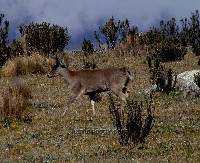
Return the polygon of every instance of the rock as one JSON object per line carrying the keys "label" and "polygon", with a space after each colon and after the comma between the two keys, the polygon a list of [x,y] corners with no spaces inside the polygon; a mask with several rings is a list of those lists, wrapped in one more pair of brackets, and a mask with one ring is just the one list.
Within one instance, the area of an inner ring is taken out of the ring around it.
{"label": "rock", "polygon": [[184,94],[193,93],[197,95],[200,94],[200,89],[194,81],[194,75],[198,75],[196,74],[200,73],[200,70],[193,70],[189,71],[186,71],[177,75],[177,81],[175,86],[177,90],[182,91]]}
{"label": "rock", "polygon": [[[181,73],[177,75],[175,87],[176,90],[179,91],[183,92],[184,96],[185,96],[189,93],[196,95],[200,95],[200,89],[194,81],[194,75],[198,75],[196,74],[200,73],[200,70],[193,70],[189,71],[186,71]],[[158,86],[155,84],[153,85],[147,89],[145,91],[146,94],[150,94],[150,93],[155,91],[158,90]],[[173,76],[173,83],[175,80],[175,76]]]}

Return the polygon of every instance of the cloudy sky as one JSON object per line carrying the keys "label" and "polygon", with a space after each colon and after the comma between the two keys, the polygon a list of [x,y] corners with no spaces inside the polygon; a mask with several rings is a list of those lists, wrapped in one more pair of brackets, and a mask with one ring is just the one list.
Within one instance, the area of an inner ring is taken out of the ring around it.
{"label": "cloudy sky", "polygon": [[129,18],[131,25],[138,25],[140,30],[146,30],[149,26],[157,24],[161,19],[165,19],[170,17],[174,17],[178,20],[186,16],[188,17],[193,10],[200,9],[200,0],[0,0],[0,13],[4,13],[6,17],[10,22],[10,39],[18,34],[17,26],[22,23],[37,22],[42,22],[44,21],[68,27],[70,34],[72,38],[69,47],[74,48],[80,47],[83,37],[87,37],[91,38],[94,30],[98,29],[98,26],[111,16],[113,16],[117,19]]}

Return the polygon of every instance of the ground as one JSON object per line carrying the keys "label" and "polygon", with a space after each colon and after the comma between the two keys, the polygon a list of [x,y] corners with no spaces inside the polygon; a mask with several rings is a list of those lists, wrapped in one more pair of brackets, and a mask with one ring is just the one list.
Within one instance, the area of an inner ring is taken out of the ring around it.
{"label": "ground", "polygon": [[[96,162],[96,160],[109,162],[124,161],[128,161],[143,162],[147,161],[152,162],[200,162],[200,101],[198,97],[188,96],[184,99],[181,93],[173,92],[168,95],[160,93],[156,93],[154,97],[155,113],[155,123],[152,130],[146,140],[145,144],[122,146],[119,143],[118,135],[113,131],[114,127],[108,107],[108,95],[105,93],[101,95],[102,99],[96,105],[97,114],[93,117],[90,103],[87,97],[83,96],[73,104],[69,108],[62,118],[63,108],[69,98],[69,91],[67,86],[61,78],[54,78],[50,79],[45,75],[27,75],[25,76],[20,76],[31,89],[33,94],[32,109],[33,118],[31,123],[15,123],[8,128],[0,126],[0,162],[37,162],[41,161],[46,162],[57,161],[89,161]],[[130,86],[130,94],[137,100],[142,100],[143,93],[144,89],[150,86],[148,68],[145,62],[145,56],[132,56],[114,57],[111,55],[96,56],[97,68],[116,66],[115,67],[125,66],[129,67],[134,75],[134,79]],[[189,53],[185,57],[183,61],[167,63],[164,66],[169,67],[178,72],[182,72],[186,70],[198,69],[200,67],[197,64],[198,58]],[[69,64],[72,69],[76,69],[80,68],[81,57],[74,56],[70,56],[69,60]],[[107,132],[102,131],[98,133],[86,132],[81,132],[77,129],[105,129]],[[0,78],[0,87],[5,85],[7,78]]]}

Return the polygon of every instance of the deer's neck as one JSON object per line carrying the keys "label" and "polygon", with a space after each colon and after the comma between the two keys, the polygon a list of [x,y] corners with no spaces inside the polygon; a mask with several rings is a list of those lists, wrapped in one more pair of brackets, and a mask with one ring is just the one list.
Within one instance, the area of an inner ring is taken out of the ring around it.
{"label": "deer's neck", "polygon": [[64,79],[67,84],[70,84],[72,81],[72,74],[70,70],[66,68],[60,68],[59,72],[60,76]]}

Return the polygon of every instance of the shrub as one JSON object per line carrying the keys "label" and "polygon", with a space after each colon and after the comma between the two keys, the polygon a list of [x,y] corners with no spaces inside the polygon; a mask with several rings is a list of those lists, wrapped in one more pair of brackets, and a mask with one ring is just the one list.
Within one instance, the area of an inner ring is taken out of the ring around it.
{"label": "shrub", "polygon": [[187,25],[187,34],[189,37],[189,43],[192,47],[192,50],[195,55],[200,55],[200,16],[198,10],[196,10],[193,14],[193,11]]}
{"label": "shrub", "polygon": [[124,34],[120,37],[122,37],[122,39],[115,48],[113,52],[119,56],[127,54],[130,54],[131,51],[131,54],[138,54],[139,52],[139,47],[140,43],[139,45],[138,34],[138,28],[135,26],[131,27],[133,28],[129,28],[128,33],[126,32],[122,32],[128,34],[126,35]]}
{"label": "shrub", "polygon": [[198,74],[194,75],[194,82],[198,85],[196,86],[200,87],[200,73],[196,73]]}
{"label": "shrub", "polygon": [[99,31],[95,31],[94,34],[94,36],[98,43],[99,48],[101,48],[103,44],[107,44],[108,49],[114,49],[118,43],[122,42],[126,42],[127,38],[127,36],[131,36],[131,40],[133,35],[134,37],[138,31],[138,29],[136,26],[130,27],[128,19],[126,19],[122,21],[118,20],[117,22],[114,18],[115,17],[111,17],[111,18],[107,20],[107,21],[103,26],[99,27]]}
{"label": "shrub", "polygon": [[198,63],[196,64],[200,65],[200,59],[198,59]]}
{"label": "shrub", "polygon": [[30,56],[19,56],[15,58],[11,59],[10,58],[2,68],[2,76],[8,77],[15,76],[30,74],[43,74],[49,71],[50,62],[47,58],[42,56],[37,53],[36,53]]}
{"label": "shrub", "polygon": [[94,59],[95,58],[83,57],[82,61],[83,63],[82,64],[82,68],[85,69],[93,69],[97,68],[97,65]]}
{"label": "shrub", "polygon": [[21,121],[25,121],[30,120],[31,116],[30,118],[31,97],[32,99],[31,91],[28,86],[25,85],[22,80],[18,79],[19,78],[14,78],[9,82],[8,86],[3,89],[0,95],[0,119],[3,124],[6,125],[10,122],[14,120]]}
{"label": "shrub", "polygon": [[24,55],[24,51],[23,47],[22,42],[21,42],[18,40],[14,39],[10,47],[10,56],[12,57],[21,56],[19,55]]}
{"label": "shrub", "polygon": [[187,52],[187,48],[183,46],[174,44],[173,42],[169,40],[170,41],[165,40],[165,41],[159,43],[153,46],[152,52],[153,50],[153,55],[155,58],[159,58],[160,60],[160,61],[164,62],[171,61],[181,60],[185,57],[184,56]]}
{"label": "shrub", "polygon": [[179,40],[179,34],[177,30],[178,30],[175,21],[175,19],[171,19],[173,20],[170,20],[166,23],[163,22],[165,21],[161,21],[159,29],[154,27],[152,28],[147,33],[140,37],[140,42],[143,42],[143,44],[147,44],[150,49],[154,58],[158,58],[161,60],[159,61],[166,62],[171,61],[182,60],[187,52],[187,48],[180,43]]}
{"label": "shrub", "polygon": [[9,26],[9,22],[8,20],[4,20],[4,17],[6,17],[2,14],[0,14],[0,67],[3,66],[3,65],[9,57],[9,53],[10,49],[7,45],[8,30]]}
{"label": "shrub", "polygon": [[87,57],[87,56],[92,54],[94,51],[93,45],[90,40],[86,40],[85,37],[82,43],[82,49],[84,53],[85,56]]}
{"label": "shrub", "polygon": [[146,33],[141,37],[140,36],[140,41],[144,44],[149,46],[155,58],[159,58],[161,62],[162,61],[164,62],[171,61],[182,60],[187,52],[188,39],[187,30],[185,26],[185,23],[182,19],[182,30],[179,29],[181,29],[177,24],[175,18],[173,18],[169,20],[165,22],[166,21],[160,21],[160,26],[156,28],[157,27],[153,27]]}
{"label": "shrub", "polygon": [[100,27],[100,31],[104,36],[106,40],[106,42],[108,46],[108,48],[114,49],[116,45],[118,37],[118,31],[119,27],[117,21],[116,23],[113,17],[109,19],[104,26]]}
{"label": "shrub", "polygon": [[167,38],[173,41],[174,44],[177,45],[187,47],[189,44],[192,48],[192,50],[195,55],[200,55],[200,20],[199,11],[197,10],[194,12],[192,12],[190,18],[182,18],[180,22],[181,26],[176,24],[175,18],[170,20],[166,23],[165,24],[163,20],[162,22],[159,29],[157,29],[157,34],[161,35],[162,36],[160,40],[162,40],[162,38]]}
{"label": "shrub", "polygon": [[198,45],[193,45],[192,50],[193,53],[197,56],[199,56],[200,54],[200,41],[196,44]]}
{"label": "shrub", "polygon": [[170,69],[166,70],[161,64],[160,66],[160,62],[157,58],[155,61],[154,59],[154,63],[153,67],[150,67],[150,81],[153,85],[156,84],[158,90],[164,92],[168,94],[170,92],[174,90],[175,90],[176,80],[177,77],[174,72]]}
{"label": "shrub", "polygon": [[53,53],[57,51],[57,50],[62,51],[68,43],[70,38],[67,28],[64,28],[57,25],[51,25],[48,23],[44,22],[40,24],[36,23],[31,23],[28,25],[21,25],[19,30],[22,36],[26,36],[25,39],[26,41],[27,53],[30,55],[32,51],[38,51],[43,54],[48,55],[49,53]]}
{"label": "shrub", "polygon": [[[146,108],[143,104],[143,102],[134,101],[131,99],[127,101],[126,108],[124,109],[115,107],[115,103],[113,98],[110,94],[110,102],[109,109],[113,119],[114,125],[117,129],[118,134],[120,139],[120,144],[123,145],[127,145],[132,143],[136,144],[140,143],[144,143],[146,138],[149,134],[153,126],[154,121],[153,110],[155,109],[152,105],[152,96],[150,96],[150,100],[147,103]],[[144,110],[146,110],[146,116],[144,116]],[[121,115],[119,110],[123,110]],[[123,111],[125,110],[126,112]]]}

